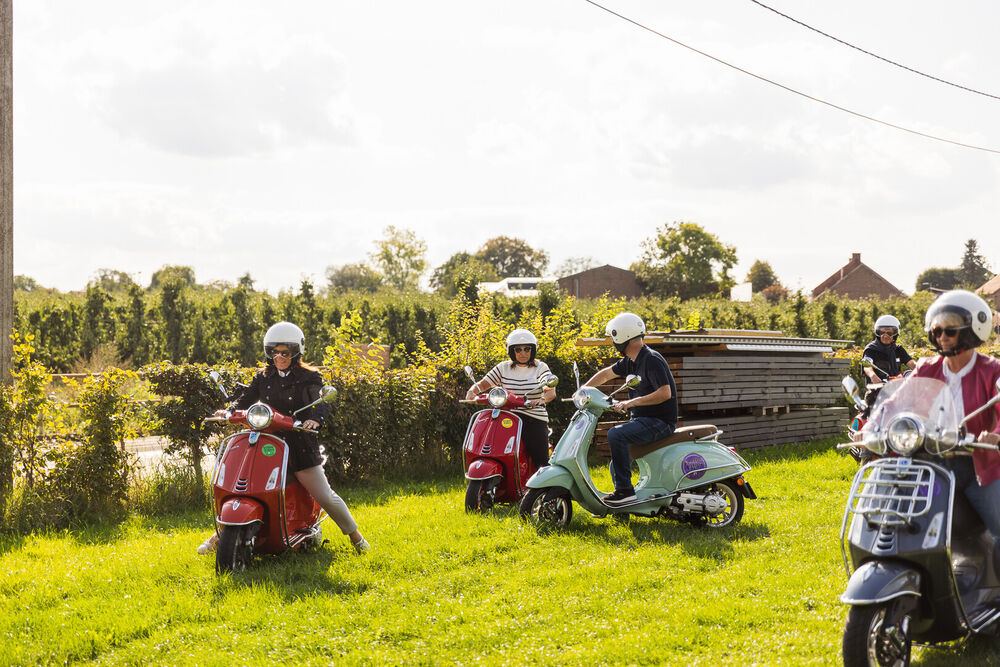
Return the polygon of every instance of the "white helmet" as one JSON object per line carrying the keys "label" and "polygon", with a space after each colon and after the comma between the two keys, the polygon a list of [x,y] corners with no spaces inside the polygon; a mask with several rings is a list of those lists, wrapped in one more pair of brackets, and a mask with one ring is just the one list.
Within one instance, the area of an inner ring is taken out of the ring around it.
{"label": "white helmet", "polygon": [[879,329],[892,328],[894,329],[893,338],[893,343],[897,339],[901,326],[899,320],[895,317],[889,314],[885,314],[876,319],[873,328],[876,340],[879,338]]}
{"label": "white helmet", "polygon": [[611,338],[616,349],[620,354],[624,355],[626,347],[629,341],[638,336],[644,336],[646,332],[645,324],[641,318],[633,313],[623,312],[613,318],[606,324],[605,334]]}
{"label": "white helmet", "polygon": [[280,344],[286,345],[293,354],[293,359],[304,354],[305,350],[305,339],[302,330],[297,326],[289,322],[282,321],[271,326],[264,335],[263,344],[265,355],[268,359],[272,359],[274,347]]}
{"label": "white helmet", "polygon": [[987,303],[980,296],[965,290],[953,290],[943,294],[932,303],[925,316],[925,330],[931,343],[939,352],[943,352],[931,330],[935,326],[960,328],[957,345],[951,352],[949,356],[977,347],[990,338],[992,325],[992,313]]}
{"label": "white helmet", "polygon": [[517,363],[516,355],[513,350],[513,346],[524,345],[531,345],[531,350],[529,364],[534,361],[537,351],[537,339],[533,333],[526,329],[518,328],[509,333],[505,341],[509,356],[513,363]]}

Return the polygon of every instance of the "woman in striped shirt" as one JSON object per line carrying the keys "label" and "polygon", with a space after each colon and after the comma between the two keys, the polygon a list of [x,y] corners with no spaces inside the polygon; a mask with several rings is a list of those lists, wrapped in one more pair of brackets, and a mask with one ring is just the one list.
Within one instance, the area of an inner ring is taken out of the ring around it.
{"label": "woman in striped shirt", "polygon": [[540,386],[551,374],[546,362],[536,359],[537,339],[528,329],[515,329],[505,338],[510,359],[497,364],[483,379],[471,386],[466,397],[470,399],[494,386],[499,386],[515,394],[523,396],[527,399],[524,407],[512,410],[522,417],[521,441],[536,467],[542,467],[548,463],[548,416],[545,405],[557,396],[554,388]]}

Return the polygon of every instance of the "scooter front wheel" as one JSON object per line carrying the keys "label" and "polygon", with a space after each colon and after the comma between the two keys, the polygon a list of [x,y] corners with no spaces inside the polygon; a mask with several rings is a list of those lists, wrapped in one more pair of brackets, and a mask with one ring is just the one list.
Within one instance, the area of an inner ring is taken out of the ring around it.
{"label": "scooter front wheel", "polygon": [[569,492],[565,489],[558,487],[550,488],[534,488],[529,490],[520,503],[519,509],[522,519],[530,520],[537,525],[560,529],[564,528],[570,523],[572,516],[572,502]]}
{"label": "scooter front wheel", "polygon": [[492,509],[494,505],[494,491],[496,482],[494,478],[485,480],[470,480],[468,484],[465,500],[465,510],[470,513],[478,511],[484,513]]}
{"label": "scooter front wheel", "polygon": [[899,623],[902,627],[887,628],[885,622],[892,602],[880,604],[852,606],[848,614],[843,639],[843,659],[845,667],[895,666],[904,667],[910,664],[911,646],[912,641],[908,631],[908,622]]}
{"label": "scooter front wheel", "polygon": [[249,564],[252,556],[252,543],[250,539],[250,526],[233,526],[227,525],[222,528],[216,554],[216,571],[219,575],[224,572],[243,572]]}

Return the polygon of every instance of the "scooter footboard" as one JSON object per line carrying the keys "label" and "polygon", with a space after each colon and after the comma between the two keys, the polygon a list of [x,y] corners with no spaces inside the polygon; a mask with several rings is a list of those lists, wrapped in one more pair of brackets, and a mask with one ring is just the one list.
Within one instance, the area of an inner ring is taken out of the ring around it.
{"label": "scooter footboard", "polygon": [[568,490],[573,488],[574,482],[573,476],[564,467],[551,465],[540,468],[528,481],[526,485],[529,488],[541,488],[560,487]]}
{"label": "scooter footboard", "polygon": [[891,561],[871,560],[862,564],[851,576],[846,589],[840,598],[841,602],[852,605],[876,604],[907,595],[921,597],[921,574],[911,566]]}
{"label": "scooter footboard", "polygon": [[264,506],[255,499],[247,498],[229,498],[223,503],[216,520],[221,525],[245,525],[257,522],[263,522],[266,512]]}

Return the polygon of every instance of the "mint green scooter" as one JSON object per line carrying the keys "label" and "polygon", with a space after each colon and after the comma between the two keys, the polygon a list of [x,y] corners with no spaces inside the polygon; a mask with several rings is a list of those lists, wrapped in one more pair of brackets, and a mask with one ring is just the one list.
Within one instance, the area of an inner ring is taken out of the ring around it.
{"label": "mint green scooter", "polygon": [[574,363],[578,390],[571,399],[577,410],[555,448],[547,466],[540,468],[527,482],[528,491],[519,506],[521,516],[538,524],[563,529],[572,519],[572,500],[597,517],[613,515],[665,516],[679,521],[719,528],[740,522],[744,509],[744,499],[755,499],[756,495],[742,476],[751,468],[732,448],[719,443],[717,438],[723,432],[713,425],[694,425],[679,429],[669,437],[644,445],[632,447],[632,456],[639,468],[639,480],[635,486],[636,500],[626,504],[605,505],[602,492],[598,492],[589,474],[588,455],[600,415],[612,406],[611,398],[621,390],[639,385],[639,376],[629,376],[621,387],[607,396],[594,387],[580,387],[579,372]]}

